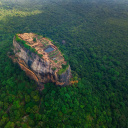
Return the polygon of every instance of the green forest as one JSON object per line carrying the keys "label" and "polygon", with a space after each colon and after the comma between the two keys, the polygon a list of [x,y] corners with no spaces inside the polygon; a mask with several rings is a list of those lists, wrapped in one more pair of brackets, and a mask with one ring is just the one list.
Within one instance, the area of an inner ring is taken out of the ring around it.
{"label": "green forest", "polygon": [[[0,128],[128,128],[128,1],[126,0],[50,0],[0,0]],[[33,32],[54,40],[54,44],[61,50],[71,67],[74,79],[78,80],[79,82],[71,86],[62,87],[54,85],[53,83],[48,83],[44,85],[45,89],[41,91],[38,91],[36,82],[30,79],[26,76],[25,72],[21,70],[18,64],[12,62],[12,60],[8,57],[8,53],[13,52],[13,37],[18,33],[25,33]]]}

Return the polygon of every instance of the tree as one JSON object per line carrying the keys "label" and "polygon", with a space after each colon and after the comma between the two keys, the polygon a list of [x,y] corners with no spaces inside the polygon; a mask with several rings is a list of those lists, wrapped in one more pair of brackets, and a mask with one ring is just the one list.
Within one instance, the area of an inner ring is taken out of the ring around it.
{"label": "tree", "polygon": [[26,103],[30,102],[30,96],[29,95],[25,95],[25,102],[28,102]]}
{"label": "tree", "polygon": [[15,125],[14,122],[10,122],[10,120],[5,126],[5,128],[14,128]]}
{"label": "tree", "polygon": [[36,42],[36,38],[33,38],[33,41]]}

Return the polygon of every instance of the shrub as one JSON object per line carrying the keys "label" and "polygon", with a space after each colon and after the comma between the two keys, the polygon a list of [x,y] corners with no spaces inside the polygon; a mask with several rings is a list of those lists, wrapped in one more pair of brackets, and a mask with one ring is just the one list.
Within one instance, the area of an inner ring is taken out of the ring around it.
{"label": "shrub", "polygon": [[51,69],[54,71],[57,69],[55,67]]}
{"label": "shrub", "polygon": [[36,42],[36,38],[33,38],[33,41]]}

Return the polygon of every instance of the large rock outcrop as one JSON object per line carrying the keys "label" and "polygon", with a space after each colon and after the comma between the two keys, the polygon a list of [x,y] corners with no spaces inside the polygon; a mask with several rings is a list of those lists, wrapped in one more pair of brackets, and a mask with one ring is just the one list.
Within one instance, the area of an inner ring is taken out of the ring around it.
{"label": "large rock outcrop", "polygon": [[[70,65],[67,66],[65,70],[61,72],[60,70],[62,70],[62,65],[65,64],[66,64],[66,62],[57,47],[54,46],[50,40],[47,47],[44,47],[42,46],[46,44],[41,45],[42,40],[46,40],[45,38],[39,39],[38,39],[36,34],[31,34],[33,33],[27,34],[29,33],[25,33],[23,34],[19,34],[18,36],[21,40],[25,40],[28,45],[36,49],[38,51],[35,53],[30,50],[16,40],[16,36],[14,37],[13,42],[15,57],[16,62],[20,65],[21,69],[25,71],[28,76],[33,79],[40,85],[44,84],[42,83],[52,82],[56,84],[57,85],[64,86],[69,85],[71,76],[71,70]],[[50,44],[54,50],[53,51],[48,53],[46,52],[46,48],[48,49]],[[31,39],[34,38],[37,40],[35,46],[35,42]],[[56,51],[59,53],[56,55],[53,54],[57,52]],[[39,56],[39,54],[42,54],[42,56]],[[60,72],[62,73],[57,73]]]}

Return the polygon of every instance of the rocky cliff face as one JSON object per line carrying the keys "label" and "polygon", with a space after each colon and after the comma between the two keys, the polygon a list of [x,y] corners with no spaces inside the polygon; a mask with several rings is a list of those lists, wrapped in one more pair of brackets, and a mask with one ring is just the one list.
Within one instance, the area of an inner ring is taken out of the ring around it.
{"label": "rocky cliff face", "polygon": [[33,79],[40,85],[44,84],[42,83],[52,82],[56,84],[57,85],[59,85],[64,86],[69,85],[70,81],[69,83],[71,76],[71,70],[70,66],[68,66],[65,72],[64,72],[60,75],[58,75],[57,71],[53,69],[51,62],[44,59],[35,53],[32,52],[28,49],[23,46],[23,45],[16,41],[15,36],[13,40],[14,51],[16,59],[16,62],[20,65],[21,69],[25,71],[28,76]]}

